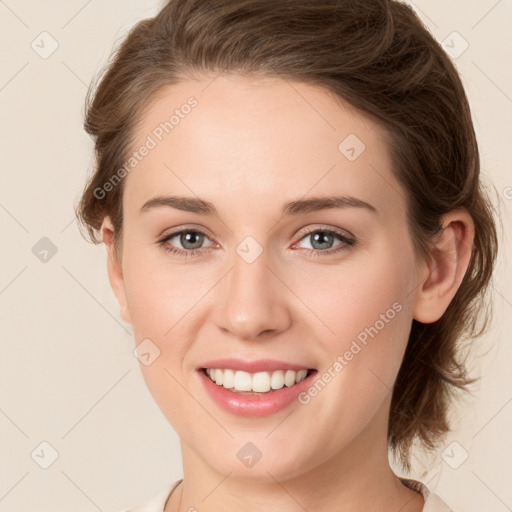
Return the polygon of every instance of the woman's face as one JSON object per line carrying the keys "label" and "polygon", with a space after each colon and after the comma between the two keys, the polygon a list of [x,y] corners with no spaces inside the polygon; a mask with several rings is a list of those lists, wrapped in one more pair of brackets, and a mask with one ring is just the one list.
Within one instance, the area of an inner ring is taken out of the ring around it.
{"label": "woman's face", "polygon": [[[223,75],[198,81],[186,81],[166,89],[148,109],[137,128],[132,167],[126,178],[123,201],[122,276],[110,271],[124,318],[132,324],[140,355],[142,372],[152,395],[174,429],[205,465],[224,475],[242,479],[279,480],[304,473],[345,453],[352,462],[364,447],[368,461],[373,446],[386,450],[386,431],[391,392],[402,358],[415,312],[416,291],[426,269],[416,260],[407,227],[405,193],[393,175],[388,152],[379,126],[319,87],[277,79],[254,81],[246,77]],[[299,385],[301,393],[290,402],[280,398],[288,388],[253,397],[227,390],[227,400],[207,391],[213,385],[202,371],[210,360],[225,359],[280,361],[273,367],[266,363],[254,370],[294,367],[317,370]],[[198,201],[210,202],[211,212],[197,206]],[[172,203],[170,197],[185,197],[190,200]],[[252,409],[249,400],[262,402]]]}

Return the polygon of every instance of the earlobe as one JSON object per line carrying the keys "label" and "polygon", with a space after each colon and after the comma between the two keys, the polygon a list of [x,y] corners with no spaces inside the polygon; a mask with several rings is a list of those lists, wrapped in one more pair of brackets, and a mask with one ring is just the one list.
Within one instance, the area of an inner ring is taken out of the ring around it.
{"label": "earlobe", "polygon": [[107,269],[111,287],[118,301],[120,308],[120,314],[123,320],[128,323],[131,323],[131,321],[127,304],[124,280],[121,264],[116,253],[114,232],[114,228],[111,220],[109,216],[106,216],[103,220],[102,225],[100,229],[103,241],[105,244],[107,251]]}
{"label": "earlobe", "polygon": [[424,263],[421,271],[422,277],[417,288],[413,313],[413,318],[422,323],[431,323],[436,321],[443,315],[457,291],[462,281],[470,262],[474,238],[474,224],[471,217],[465,209],[457,209],[442,217],[442,229],[435,241],[435,245],[432,250],[430,260]]}

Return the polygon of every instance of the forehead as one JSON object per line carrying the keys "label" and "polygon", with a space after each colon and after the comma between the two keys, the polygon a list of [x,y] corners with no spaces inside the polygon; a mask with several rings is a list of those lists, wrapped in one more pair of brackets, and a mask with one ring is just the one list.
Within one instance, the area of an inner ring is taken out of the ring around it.
{"label": "forehead", "polygon": [[[392,173],[388,150],[381,127],[370,118],[322,87],[276,78],[257,79],[236,75],[220,75],[198,80],[187,80],[161,90],[144,111],[136,129],[132,151],[146,154],[133,163],[125,185],[125,199],[127,203],[140,206],[152,196],[165,194],[199,196],[216,204],[220,199],[227,205],[230,200],[237,203],[239,211],[275,204],[276,212],[284,202],[300,197],[317,196],[336,193],[355,196],[388,209],[390,200],[396,208],[405,207],[404,198]],[[151,149],[141,152],[143,145]]]}

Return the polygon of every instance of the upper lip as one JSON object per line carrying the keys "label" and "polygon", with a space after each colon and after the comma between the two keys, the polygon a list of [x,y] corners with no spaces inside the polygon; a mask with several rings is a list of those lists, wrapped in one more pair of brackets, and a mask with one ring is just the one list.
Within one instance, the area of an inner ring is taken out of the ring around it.
{"label": "upper lip", "polygon": [[266,371],[287,370],[291,370],[298,371],[302,369],[313,369],[304,365],[291,363],[290,362],[267,359],[262,359],[250,361],[246,360],[231,358],[224,358],[205,362],[200,368],[223,369],[230,369],[244,371],[250,373],[254,373]]}

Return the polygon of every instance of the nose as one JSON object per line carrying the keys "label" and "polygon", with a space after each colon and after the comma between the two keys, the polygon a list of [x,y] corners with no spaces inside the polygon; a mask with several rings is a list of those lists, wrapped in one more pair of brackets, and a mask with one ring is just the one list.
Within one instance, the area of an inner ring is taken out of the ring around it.
{"label": "nose", "polygon": [[264,250],[255,261],[249,262],[237,253],[234,254],[232,269],[219,284],[218,291],[216,313],[216,323],[221,330],[241,340],[253,340],[271,337],[287,329],[291,322],[290,310],[287,303],[288,298],[292,295],[283,282],[284,280],[275,269],[270,267],[266,252]]}

